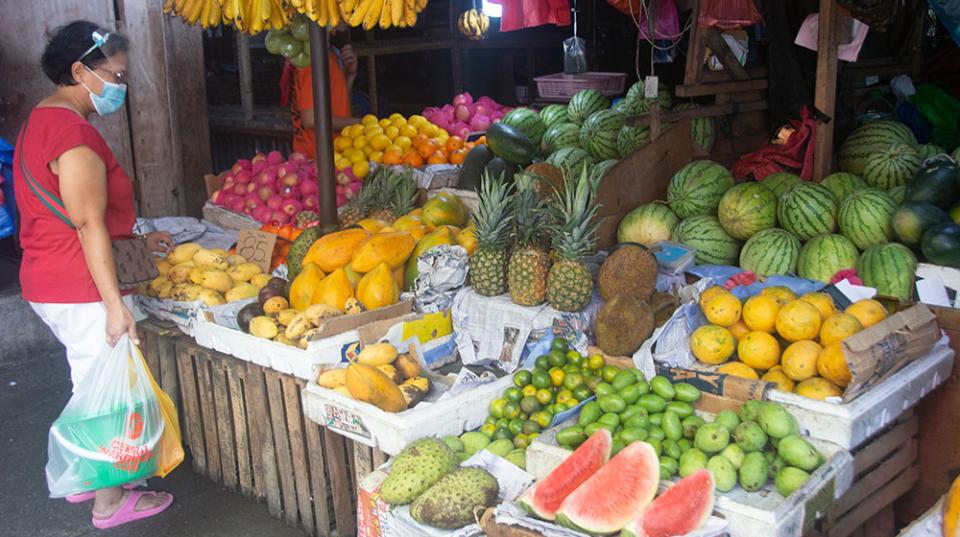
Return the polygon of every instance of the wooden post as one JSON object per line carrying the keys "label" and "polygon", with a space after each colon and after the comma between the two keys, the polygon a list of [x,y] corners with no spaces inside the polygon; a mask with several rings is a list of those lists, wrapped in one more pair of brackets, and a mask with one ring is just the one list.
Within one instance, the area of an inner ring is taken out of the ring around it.
{"label": "wooden post", "polygon": [[322,227],[337,225],[336,191],[335,172],[333,156],[333,134],[329,79],[329,54],[328,31],[314,22],[309,24],[312,79],[314,122],[316,137],[316,159],[319,193],[319,222]]}
{"label": "wooden post", "polygon": [[815,95],[815,107],[832,120],[830,122],[817,122],[814,156],[814,180],[819,181],[831,173],[833,143],[834,123],[832,119],[835,113],[835,107],[837,83],[838,51],[836,32],[837,28],[837,16],[835,0],[820,0],[817,67]]}
{"label": "wooden post", "polygon": [[245,32],[235,31],[237,50],[237,54],[239,70],[240,96],[243,119],[248,120],[253,119],[253,106],[254,108],[252,73],[252,69],[249,44],[249,38]]}
{"label": "wooden post", "polygon": [[698,27],[698,20],[701,8],[702,0],[693,0],[693,5],[691,15],[692,20],[688,47],[686,57],[684,85],[698,85],[700,81],[700,74],[703,68],[704,54],[704,31]]}

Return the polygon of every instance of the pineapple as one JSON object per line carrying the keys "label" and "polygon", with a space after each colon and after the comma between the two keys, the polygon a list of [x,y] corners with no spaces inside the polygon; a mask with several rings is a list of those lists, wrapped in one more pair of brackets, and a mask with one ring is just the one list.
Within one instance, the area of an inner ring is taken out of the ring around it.
{"label": "pineapple", "polygon": [[476,228],[478,248],[469,261],[470,282],[475,291],[482,296],[496,296],[507,292],[506,272],[508,240],[513,214],[511,194],[512,183],[503,180],[502,173],[499,179],[485,171],[481,179],[478,209],[472,220]]}
{"label": "pineapple", "polygon": [[577,180],[571,175],[564,178],[564,190],[557,192],[551,205],[553,220],[549,227],[551,234],[551,245],[557,259],[549,271],[546,288],[546,296],[550,306],[560,311],[574,312],[583,310],[590,302],[593,289],[592,275],[582,259],[595,251],[599,219],[595,218],[598,208],[595,198],[599,180],[591,177],[585,166]]}
{"label": "pineapple", "polygon": [[543,227],[546,214],[544,205],[535,191],[534,179],[525,175],[519,175],[516,182],[517,191],[514,197],[514,249],[508,262],[508,286],[512,301],[517,304],[527,306],[535,306],[545,302],[546,283],[551,261],[542,244]]}
{"label": "pineapple", "polygon": [[357,196],[339,209],[338,214],[338,218],[341,228],[347,228],[353,226],[362,219],[366,218],[375,199],[381,183],[381,177],[383,168],[377,168],[377,170],[365,180]]}
{"label": "pineapple", "polygon": [[378,199],[379,208],[370,213],[370,217],[392,223],[400,216],[404,215],[414,209],[417,197],[417,183],[410,170],[401,173],[394,170],[387,170],[385,180],[385,185]]}

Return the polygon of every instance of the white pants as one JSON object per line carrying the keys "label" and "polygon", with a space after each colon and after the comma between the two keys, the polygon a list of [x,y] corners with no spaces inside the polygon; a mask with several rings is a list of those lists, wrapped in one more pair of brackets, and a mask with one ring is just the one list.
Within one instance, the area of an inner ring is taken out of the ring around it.
{"label": "white pants", "polygon": [[[103,302],[71,304],[41,303],[29,302],[30,306],[51,329],[55,336],[66,348],[66,355],[71,371],[71,378],[75,391],[77,386],[98,358],[106,353],[110,348],[106,339],[106,309]],[[133,301],[131,294],[122,299],[138,321],[145,317]]]}

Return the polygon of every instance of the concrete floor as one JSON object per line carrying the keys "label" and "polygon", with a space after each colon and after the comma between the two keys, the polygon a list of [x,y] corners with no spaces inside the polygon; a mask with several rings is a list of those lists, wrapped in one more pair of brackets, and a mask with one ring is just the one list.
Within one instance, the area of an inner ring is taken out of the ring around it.
{"label": "concrete floor", "polygon": [[[44,352],[35,352],[29,358],[0,363],[0,537],[75,537],[99,534],[121,537],[163,536],[302,537],[302,532],[270,517],[265,506],[223,489],[193,473],[188,460],[166,478],[151,480],[149,487],[173,492],[177,500],[170,509],[156,517],[101,532],[91,525],[90,504],[74,505],[48,498],[44,470],[46,462],[48,428],[69,399],[71,390],[66,362],[62,349],[47,347]],[[10,350],[10,342],[0,339],[0,346]]]}

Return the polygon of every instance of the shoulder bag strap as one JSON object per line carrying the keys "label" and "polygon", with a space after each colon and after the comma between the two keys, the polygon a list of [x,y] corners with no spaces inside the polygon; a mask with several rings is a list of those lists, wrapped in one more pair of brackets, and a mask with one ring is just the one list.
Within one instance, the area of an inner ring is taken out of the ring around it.
{"label": "shoulder bag strap", "polygon": [[65,207],[63,201],[55,195],[44,188],[32,175],[27,167],[24,154],[25,150],[24,139],[29,120],[29,115],[19,135],[20,140],[18,144],[20,147],[18,164],[29,188],[46,207],[65,224],[73,230],[75,227],[67,216]]}

